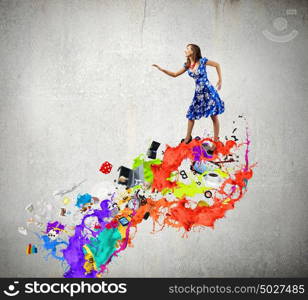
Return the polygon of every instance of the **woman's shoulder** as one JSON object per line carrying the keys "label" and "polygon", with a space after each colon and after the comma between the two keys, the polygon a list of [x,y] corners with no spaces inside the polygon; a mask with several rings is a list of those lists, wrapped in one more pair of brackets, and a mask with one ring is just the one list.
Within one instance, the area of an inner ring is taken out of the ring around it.
{"label": "woman's shoulder", "polygon": [[208,60],[205,56],[200,59],[200,63],[205,64]]}

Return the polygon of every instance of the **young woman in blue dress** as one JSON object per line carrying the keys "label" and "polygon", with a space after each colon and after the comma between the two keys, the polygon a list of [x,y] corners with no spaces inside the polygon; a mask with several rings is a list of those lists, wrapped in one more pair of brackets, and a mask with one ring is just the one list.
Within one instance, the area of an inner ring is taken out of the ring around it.
{"label": "young woman in blue dress", "polygon": [[[175,72],[166,70],[155,64],[152,65],[170,76],[177,77],[188,71],[188,75],[194,79],[196,84],[194,97],[191,104],[188,109],[186,116],[188,120],[187,133],[185,139],[182,139],[182,142],[189,143],[192,139],[192,132],[195,120],[205,117],[211,116],[213,122],[214,140],[218,142],[219,138],[220,122],[219,124],[218,114],[222,114],[224,111],[224,102],[220,97],[216,89],[212,85],[208,79],[205,65],[215,67],[218,75],[218,81],[215,87],[219,90],[221,89],[222,81],[220,63],[213,61],[201,56],[201,52],[200,47],[194,44],[188,44],[184,52],[187,60],[179,71]],[[213,151],[215,148],[215,143],[208,149]]]}

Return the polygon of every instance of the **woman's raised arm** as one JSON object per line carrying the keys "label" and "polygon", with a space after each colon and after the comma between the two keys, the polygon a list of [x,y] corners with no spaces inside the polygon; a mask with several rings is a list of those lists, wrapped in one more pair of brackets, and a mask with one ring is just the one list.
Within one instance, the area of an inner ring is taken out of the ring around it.
{"label": "woman's raised arm", "polygon": [[184,67],[179,70],[180,71],[174,72],[166,70],[155,64],[151,65],[153,66],[159,69],[159,70],[172,77],[176,77],[184,73],[187,70]]}

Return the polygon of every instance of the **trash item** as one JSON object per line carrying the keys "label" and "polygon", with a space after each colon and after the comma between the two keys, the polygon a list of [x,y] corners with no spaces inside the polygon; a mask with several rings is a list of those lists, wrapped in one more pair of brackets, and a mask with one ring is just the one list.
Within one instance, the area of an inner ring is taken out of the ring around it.
{"label": "trash item", "polygon": [[120,222],[122,226],[127,226],[129,223],[128,219],[126,217],[122,217],[119,219],[119,223]]}
{"label": "trash item", "polygon": [[[92,197],[92,199],[94,202],[94,204],[96,204],[100,202],[100,199],[97,197]],[[111,194],[110,193],[110,195],[111,195]]]}
{"label": "trash item", "polygon": [[127,205],[127,207],[131,209],[136,210],[140,207],[140,201],[137,197],[133,197],[135,198],[130,199]]}
{"label": "trash item", "polygon": [[92,196],[90,194],[87,193],[83,195],[79,194],[78,193],[76,206],[80,208],[82,208],[85,204],[90,203],[91,203]]}
{"label": "trash item", "polygon": [[116,206],[113,208],[112,209],[110,213],[110,216],[113,217],[115,217],[119,212],[120,211],[118,206]]}
{"label": "trash item", "polygon": [[221,180],[220,176],[216,173],[210,172],[212,173],[208,173],[203,176],[205,178],[208,180],[210,180],[216,182],[220,182]]}
{"label": "trash item", "polygon": [[206,171],[214,171],[216,169],[220,168],[220,166],[212,162],[208,161],[194,161],[191,167],[191,170],[196,172],[200,174],[204,173]]}
{"label": "trash item", "polygon": [[27,229],[26,228],[21,226],[22,227],[18,227],[18,231],[20,234],[27,235]]}
{"label": "trash item", "polygon": [[25,210],[29,212],[30,213],[32,213],[34,209],[34,207],[32,203],[30,204],[29,205],[25,207]]}
{"label": "trash item", "polygon": [[133,170],[126,167],[122,166],[118,168],[118,172],[120,170],[118,181],[118,184],[126,185],[127,188],[130,188],[140,184],[143,184],[144,182],[144,171],[143,164]]}
{"label": "trash item", "polygon": [[37,252],[37,247],[35,245],[29,244],[28,245],[26,249],[26,253],[27,255],[37,253],[38,251]]}
{"label": "trash item", "polygon": [[146,220],[147,220],[150,215],[149,211],[148,213],[147,211],[144,215],[143,219]]}
{"label": "trash item", "polygon": [[211,172],[204,175],[203,177],[205,181],[206,186],[212,187],[214,188],[218,188],[222,182],[224,180],[216,173]]}
{"label": "trash item", "polygon": [[57,221],[53,222],[52,224],[52,222],[48,222],[47,225],[46,229],[46,233],[51,232],[49,231],[54,230],[58,233],[63,230],[64,230],[65,226],[59,222]]}
{"label": "trash item", "polygon": [[197,206],[202,207],[206,207],[204,206],[209,207],[209,204],[205,201],[202,200],[198,202]]}
{"label": "trash item", "polygon": [[156,159],[157,151],[160,145],[161,144],[155,141],[154,140],[151,144],[150,148],[147,150],[147,154],[148,158],[152,159]]}
{"label": "trash item", "polygon": [[134,187],[132,186],[143,184],[144,182],[144,167],[142,163],[140,166],[133,170],[133,180],[131,184],[130,183],[129,187]]}
{"label": "trash item", "polygon": [[57,239],[57,238],[59,234],[56,230],[52,229],[48,232],[47,236],[48,236],[50,240],[54,240]]}
{"label": "trash item", "polygon": [[120,210],[118,204],[114,202],[110,201],[108,204],[108,209],[110,212],[110,217],[112,217],[112,218],[116,216]]}
{"label": "trash item", "polygon": [[123,166],[122,166],[118,168],[118,171],[120,171],[119,175],[118,184],[121,184],[129,186],[128,185],[128,180],[131,175],[132,171],[132,170]]}
{"label": "trash item", "polygon": [[82,207],[80,211],[82,212],[80,213],[84,213],[83,214],[87,212],[91,209],[92,209],[92,203],[85,203],[83,207]]}
{"label": "trash item", "polygon": [[206,190],[204,194],[206,198],[211,198],[212,196],[212,192],[209,190],[207,190],[207,192]]}
{"label": "trash item", "polygon": [[112,168],[112,164],[107,161],[106,161],[101,165],[100,170],[101,172],[105,174],[109,174],[111,172]]}
{"label": "trash item", "polygon": [[67,197],[64,197],[62,201],[64,205],[68,205],[71,201],[71,199]]}
{"label": "trash item", "polygon": [[61,208],[60,212],[60,216],[66,216],[66,212],[67,212],[65,208]]}

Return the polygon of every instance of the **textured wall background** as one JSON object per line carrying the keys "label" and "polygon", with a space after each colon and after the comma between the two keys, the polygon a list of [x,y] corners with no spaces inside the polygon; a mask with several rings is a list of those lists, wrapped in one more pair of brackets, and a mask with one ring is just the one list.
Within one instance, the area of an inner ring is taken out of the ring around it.
{"label": "textured wall background", "polygon": [[[186,132],[185,114],[193,96],[194,82],[187,74],[176,78],[170,77],[150,66],[154,63],[173,71],[180,69],[185,59],[184,50],[187,43],[196,43],[202,48],[202,55],[221,63],[223,83],[220,93],[227,109],[221,117],[221,136],[230,135],[237,115],[244,113],[248,121],[251,138],[250,162],[259,161],[254,176],[248,186],[248,193],[224,219],[218,220],[214,230],[207,228],[200,233],[192,231],[186,240],[176,230],[168,229],[154,235],[150,233],[152,226],[150,221],[141,225],[134,241],[134,248],[129,248],[110,265],[109,277],[221,277],[308,276],[307,249],[308,245],[307,214],[307,178],[308,68],[307,48],[308,44],[308,1],[231,1],[199,0],[185,1],[175,0],[87,1],[55,0],[50,1],[2,0],[0,4],[0,101],[1,163],[0,168],[1,199],[0,264],[1,276],[57,277],[63,274],[60,264],[44,260],[42,255],[25,256],[25,248],[31,236],[25,237],[17,232],[17,226],[24,226],[27,215],[24,209],[28,203],[40,200],[52,202],[52,193],[56,190],[69,187],[76,182],[87,179],[77,192],[87,193],[94,185],[107,178],[98,171],[100,164],[107,159],[116,166],[131,164],[133,158],[146,150],[152,140],[158,140],[163,144],[176,145]],[[212,121],[204,118],[195,123],[194,135],[202,135],[205,129],[212,133]],[[264,29],[289,41],[277,42],[262,33]],[[216,85],[217,76],[214,68],[209,68],[209,80]],[[116,175],[115,171],[108,178],[112,182]],[[297,36],[288,38],[293,29]]]}

